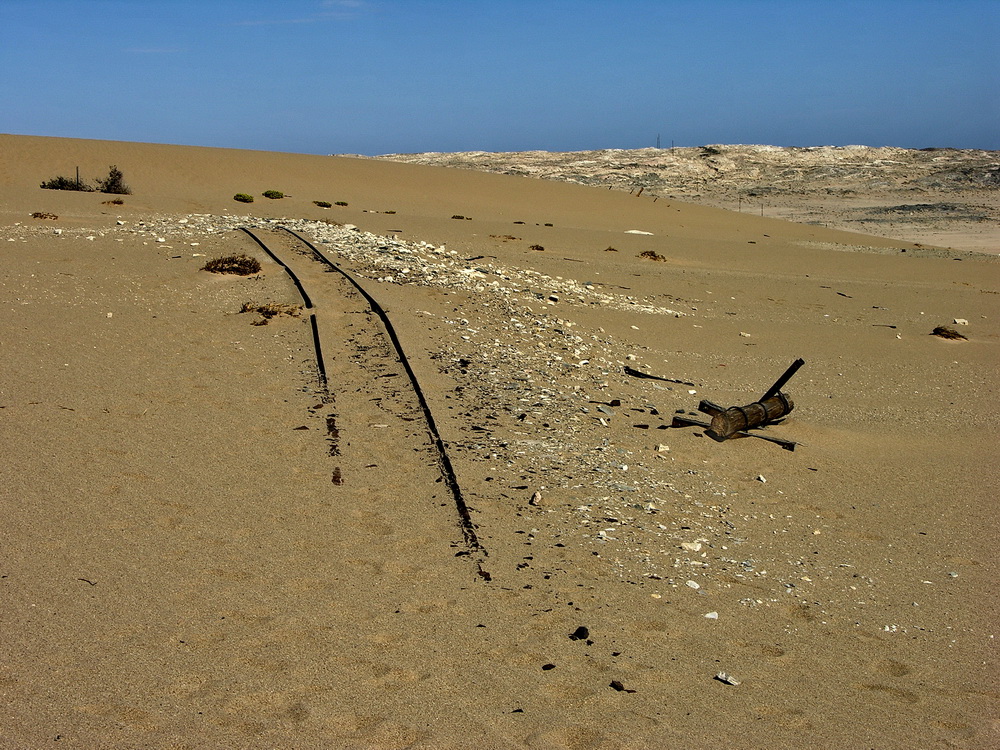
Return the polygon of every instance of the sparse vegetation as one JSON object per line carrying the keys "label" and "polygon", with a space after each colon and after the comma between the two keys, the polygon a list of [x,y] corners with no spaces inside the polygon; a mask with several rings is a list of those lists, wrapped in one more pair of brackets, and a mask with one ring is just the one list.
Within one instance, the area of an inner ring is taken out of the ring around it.
{"label": "sparse vegetation", "polygon": [[542,246],[537,244],[534,244],[529,247],[530,250],[535,251],[543,251],[546,249]]}
{"label": "sparse vegetation", "polygon": [[451,216],[452,219],[460,220],[464,220],[466,217],[463,215],[461,215],[456,214]]}
{"label": "sparse vegetation", "polygon": [[108,194],[127,195],[132,193],[131,189],[124,181],[122,172],[118,169],[116,165],[109,166],[109,175],[105,178],[97,178],[96,182],[100,192]]}
{"label": "sparse vegetation", "polygon": [[334,203],[336,204],[334,205],[345,207],[349,205],[347,202],[343,201],[338,201]]}
{"label": "sparse vegetation", "polygon": [[504,235],[492,235],[491,233],[490,237],[492,238],[499,239],[503,241],[514,240],[519,240],[520,238],[508,234]]}
{"label": "sparse vegetation", "polygon": [[554,226],[553,223],[545,223],[544,226],[548,227],[552,227]]}
{"label": "sparse vegetation", "polygon": [[261,194],[265,197],[271,199],[280,199],[285,197],[283,192],[276,190],[266,190]]}
{"label": "sparse vegetation", "polygon": [[332,208],[332,203],[325,201],[316,200],[312,202],[317,206],[323,208]]}
{"label": "sparse vegetation", "polygon": [[116,198],[106,201],[102,201],[102,205],[113,205],[117,206],[124,205],[124,200],[120,198]]}
{"label": "sparse vegetation", "polygon": [[639,254],[638,257],[648,259],[653,261],[662,262],[666,261],[665,257],[651,250],[647,250]]}
{"label": "sparse vegetation", "polygon": [[610,246],[605,249],[605,252],[618,252],[618,250],[612,246]]}
{"label": "sparse vegetation", "polygon": [[241,275],[246,276],[260,272],[261,268],[260,262],[255,258],[242,254],[236,254],[211,260],[201,269],[213,273]]}
{"label": "sparse vegetation", "polygon": [[45,189],[64,190],[86,192],[92,192],[95,190],[85,182],[73,178],[69,178],[62,176],[58,176],[40,184],[41,188]]}
{"label": "sparse vegetation", "polygon": [[46,219],[57,220],[58,216],[54,214],[46,212],[35,212],[31,214],[32,218],[41,219]]}
{"label": "sparse vegetation", "polygon": [[234,200],[239,202],[246,203],[250,203],[254,202],[253,196],[243,193],[238,193],[233,196]]}
{"label": "sparse vegetation", "polygon": [[299,317],[303,306],[280,303],[268,303],[260,305],[250,302],[245,302],[239,312],[244,313],[251,312],[260,314],[263,317],[252,325],[259,326],[267,325],[271,319],[281,315],[287,315],[293,317]]}

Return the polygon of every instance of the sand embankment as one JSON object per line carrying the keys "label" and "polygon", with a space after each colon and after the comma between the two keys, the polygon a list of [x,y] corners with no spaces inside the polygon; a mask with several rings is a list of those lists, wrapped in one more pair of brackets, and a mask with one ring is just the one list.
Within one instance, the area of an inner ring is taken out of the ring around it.
{"label": "sand embankment", "polygon": [[[987,747],[998,743],[995,641],[997,365],[1000,265],[993,259],[584,186],[370,160],[0,135],[0,384],[0,424],[5,446],[0,604],[0,745],[7,747],[351,747],[356,748]],[[449,449],[486,554],[463,555],[463,536],[405,389],[369,317],[319,276],[310,280],[326,313],[330,393],[319,390],[307,318],[282,316],[258,327],[243,302],[297,304],[295,287],[236,226],[272,227],[280,217],[355,274],[393,319]],[[788,387],[797,409],[769,433],[801,443],[794,453],[754,438],[715,443],[696,429],[667,429],[674,411],[692,411],[702,397],[726,404],[750,403],[797,356],[807,361]],[[114,206],[107,195],[40,190],[37,184],[57,174],[99,176],[117,163],[135,192]],[[206,259],[235,251],[259,257],[264,271],[246,279],[201,272]],[[928,334],[942,323],[960,329],[969,340],[951,343]],[[630,378],[625,365],[692,385]],[[249,206],[231,200],[238,191],[258,196]],[[280,201],[259,197],[268,188],[286,192]],[[340,433],[331,451],[330,417]],[[323,210],[313,200],[348,203]]]}

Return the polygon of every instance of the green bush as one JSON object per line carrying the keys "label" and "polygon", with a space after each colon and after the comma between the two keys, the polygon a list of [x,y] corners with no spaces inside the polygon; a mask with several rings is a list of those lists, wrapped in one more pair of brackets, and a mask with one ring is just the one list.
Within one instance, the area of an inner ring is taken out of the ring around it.
{"label": "green bush", "polygon": [[276,190],[267,190],[262,193],[263,196],[270,199],[279,199],[284,198],[284,193],[280,191]]}
{"label": "green bush", "polygon": [[61,175],[41,183],[40,187],[44,189],[65,190],[87,192],[92,192],[95,190],[84,182],[62,176]]}
{"label": "green bush", "polygon": [[332,207],[332,203],[325,201],[320,201],[316,200],[318,201],[313,201],[314,204],[319,207],[324,208],[328,208]]}
{"label": "green bush", "polygon": [[253,196],[243,193],[238,193],[233,196],[235,201],[246,203],[250,203],[254,202]]}
{"label": "green bush", "polygon": [[105,178],[97,178],[96,181],[98,188],[102,193],[112,194],[127,195],[132,193],[131,188],[123,181],[123,173],[118,169],[116,165],[111,165],[109,169],[109,175]]}

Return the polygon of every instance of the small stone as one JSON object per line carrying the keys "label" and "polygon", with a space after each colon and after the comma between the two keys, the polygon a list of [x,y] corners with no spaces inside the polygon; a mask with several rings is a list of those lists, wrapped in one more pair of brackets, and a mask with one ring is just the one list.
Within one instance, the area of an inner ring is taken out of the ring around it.
{"label": "small stone", "polygon": [[166,239],[162,237],[160,237],[156,239],[157,244],[158,243],[162,243],[166,242]]}
{"label": "small stone", "polygon": [[571,640],[586,640],[590,637],[589,629],[585,626],[580,626],[572,634],[568,635]]}
{"label": "small stone", "polygon": [[758,481],[762,483],[766,483],[767,482],[766,478],[762,475],[758,475],[755,480]]}
{"label": "small stone", "polygon": [[535,491],[529,500],[529,504],[533,506],[540,506],[542,503],[542,496],[539,491]]}
{"label": "small stone", "polygon": [[668,445],[662,444],[658,444],[655,450],[660,453],[664,452],[668,452],[670,451],[670,447]]}
{"label": "small stone", "polygon": [[684,542],[680,544],[682,549],[693,552],[699,552],[702,548],[702,544],[699,542]]}
{"label": "small stone", "polygon": [[690,580],[686,581],[687,586],[693,589],[700,589],[700,583],[699,585],[696,581]]}
{"label": "small stone", "polygon": [[717,611],[713,611],[704,615],[705,620],[706,619],[711,619],[716,620],[720,617]]}
{"label": "small stone", "polygon": [[742,337],[750,338],[751,336],[751,334],[744,332],[743,333],[742,331],[738,334]]}
{"label": "small stone", "polygon": [[737,686],[741,684],[741,682],[731,675],[725,672],[720,672],[715,675],[714,679],[728,685]]}
{"label": "small stone", "polygon": [[966,319],[959,318],[955,318],[953,323],[960,325],[969,325],[969,321]]}

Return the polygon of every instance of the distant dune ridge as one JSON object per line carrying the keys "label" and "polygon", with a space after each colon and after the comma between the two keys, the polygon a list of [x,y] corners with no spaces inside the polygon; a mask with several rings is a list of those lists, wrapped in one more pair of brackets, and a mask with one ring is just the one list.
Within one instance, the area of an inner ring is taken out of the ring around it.
{"label": "distant dune ridge", "polygon": [[987,252],[1000,252],[1000,152],[943,148],[912,149],[861,146],[792,148],[761,145],[709,145],[695,148],[608,149],[582,152],[484,152],[393,154],[377,157],[403,162],[459,167],[566,181],[680,199],[749,212],[762,207],[767,215],[881,235]]}
{"label": "distant dune ridge", "polygon": [[[659,750],[663,748],[983,748],[997,746],[997,483],[1000,256],[775,218],[776,204],[702,206],[627,182],[649,165],[614,170],[598,158],[539,153],[537,159],[595,161],[622,189],[387,160],[0,135],[0,520],[0,748],[275,748]],[[806,362],[784,388],[795,409],[761,433],[795,447],[742,436],[718,443],[700,427],[672,427],[674,416],[703,420],[702,399],[728,407],[752,404],[798,357]],[[967,189],[873,195],[855,180],[858,196],[822,198],[872,206],[973,205]],[[132,195],[40,189],[57,174],[95,178],[117,164]],[[383,309],[408,360],[408,371],[364,298],[280,226],[291,228],[355,280]],[[463,518],[424,414],[429,410],[467,507]],[[725,169],[726,146],[720,154],[690,152],[691,169]],[[244,275],[211,273],[214,259],[242,255]],[[921,227],[912,216],[885,226],[907,235]],[[706,177],[698,192],[726,185]],[[793,171],[786,184],[812,184]],[[239,229],[251,228],[271,254]]]}

